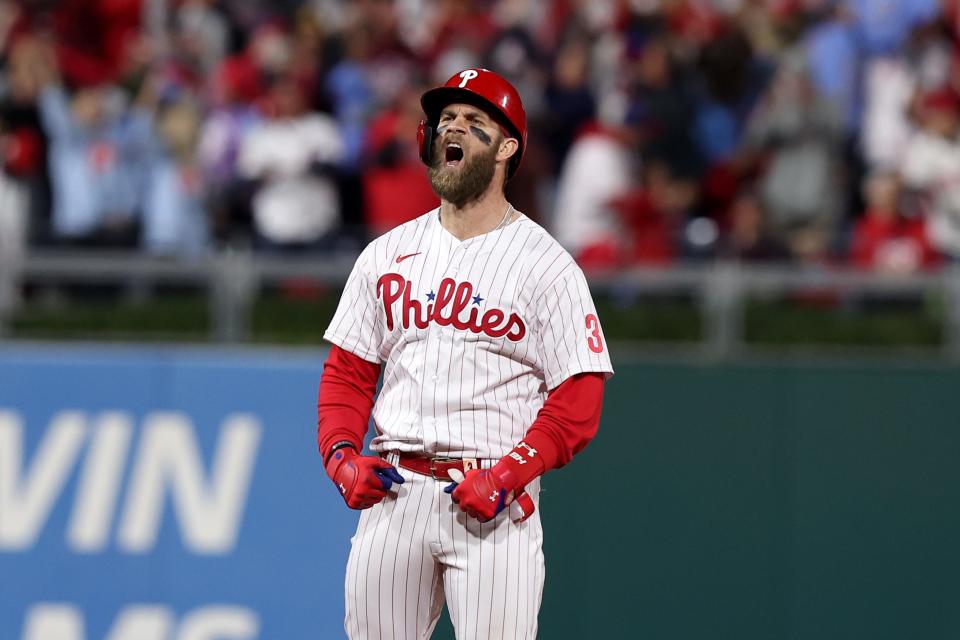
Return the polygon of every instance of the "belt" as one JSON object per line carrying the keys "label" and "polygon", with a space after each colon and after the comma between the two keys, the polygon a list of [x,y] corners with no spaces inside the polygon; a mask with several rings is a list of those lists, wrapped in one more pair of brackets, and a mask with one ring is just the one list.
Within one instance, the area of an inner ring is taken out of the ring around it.
{"label": "belt", "polygon": [[452,481],[449,475],[450,469],[457,469],[465,475],[469,470],[479,469],[482,460],[474,458],[428,457],[414,454],[400,453],[398,462],[399,466],[405,469],[443,481]]}

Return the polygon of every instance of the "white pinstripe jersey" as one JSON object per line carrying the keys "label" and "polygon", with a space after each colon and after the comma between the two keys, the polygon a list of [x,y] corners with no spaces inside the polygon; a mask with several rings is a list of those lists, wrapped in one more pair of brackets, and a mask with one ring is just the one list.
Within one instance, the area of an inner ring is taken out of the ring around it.
{"label": "white pinstripe jersey", "polygon": [[521,440],[552,389],[574,374],[585,372],[613,373],[605,340],[584,275],[573,259],[543,228],[525,216],[500,229],[461,242],[441,226],[438,208],[394,229],[369,244],[357,260],[324,339],[370,362],[384,363],[382,387],[372,412],[377,434],[370,446],[375,451],[395,450],[458,457],[500,458]]}

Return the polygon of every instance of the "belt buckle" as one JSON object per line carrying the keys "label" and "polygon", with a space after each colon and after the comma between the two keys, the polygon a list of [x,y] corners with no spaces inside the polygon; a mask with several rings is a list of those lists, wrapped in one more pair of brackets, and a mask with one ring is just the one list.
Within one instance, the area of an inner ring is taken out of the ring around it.
{"label": "belt buckle", "polygon": [[436,465],[438,462],[443,463],[448,462],[452,462],[457,460],[457,458],[448,457],[444,457],[433,457],[429,458],[430,462],[430,467],[429,467],[431,475],[434,479],[447,479],[449,476],[446,478],[439,478],[437,475],[437,469]]}
{"label": "belt buckle", "polygon": [[464,474],[473,469],[479,469],[478,459],[474,458],[460,458],[439,456],[430,458],[430,471],[433,478],[446,480],[450,478],[448,473],[445,478],[438,478],[437,473],[436,463],[458,463]]}

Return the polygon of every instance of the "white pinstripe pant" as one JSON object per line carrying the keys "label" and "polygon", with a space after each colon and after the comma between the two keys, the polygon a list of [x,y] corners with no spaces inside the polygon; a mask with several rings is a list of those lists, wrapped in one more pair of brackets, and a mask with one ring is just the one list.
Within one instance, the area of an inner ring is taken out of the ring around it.
{"label": "white pinstripe pant", "polygon": [[[511,520],[507,509],[489,523],[480,523],[462,513],[442,489],[449,483],[396,467],[407,481],[381,503],[362,512],[348,562],[345,584],[346,611],[345,630],[352,640],[429,639],[446,600],[458,640],[535,639],[544,578],[542,530],[538,511],[519,526]],[[539,504],[539,479],[526,487],[535,504]],[[397,467],[395,454],[386,458]]]}

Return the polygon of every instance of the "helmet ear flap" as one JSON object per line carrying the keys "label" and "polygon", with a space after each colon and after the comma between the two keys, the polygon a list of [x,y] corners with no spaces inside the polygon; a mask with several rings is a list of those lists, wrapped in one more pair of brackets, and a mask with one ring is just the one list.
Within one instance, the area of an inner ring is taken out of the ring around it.
{"label": "helmet ear flap", "polygon": [[432,146],[435,134],[435,130],[432,124],[427,120],[421,120],[418,127],[417,136],[420,157],[423,162],[429,166],[431,159]]}

